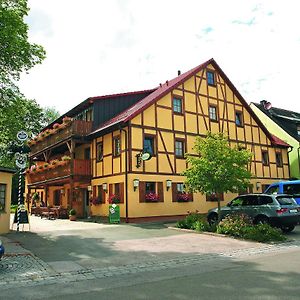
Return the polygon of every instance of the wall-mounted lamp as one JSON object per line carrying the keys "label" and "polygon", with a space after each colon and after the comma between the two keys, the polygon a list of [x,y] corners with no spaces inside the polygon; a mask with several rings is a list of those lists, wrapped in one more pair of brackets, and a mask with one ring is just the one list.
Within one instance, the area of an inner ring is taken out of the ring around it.
{"label": "wall-mounted lamp", "polygon": [[103,183],[102,186],[104,192],[107,193],[107,183]]}
{"label": "wall-mounted lamp", "polygon": [[63,189],[61,189],[60,192],[63,196],[65,194],[65,190]]}
{"label": "wall-mounted lamp", "polygon": [[134,179],[133,182],[134,191],[136,191],[136,190],[139,186],[139,179]]}
{"label": "wall-mounted lamp", "polygon": [[170,179],[166,180],[166,183],[167,191],[171,188],[172,184],[172,180],[168,180]]}
{"label": "wall-mounted lamp", "polygon": [[261,182],[256,182],[256,190],[259,190],[261,187]]}
{"label": "wall-mounted lamp", "polygon": [[90,184],[87,188],[87,189],[90,193],[92,190],[92,186]]}

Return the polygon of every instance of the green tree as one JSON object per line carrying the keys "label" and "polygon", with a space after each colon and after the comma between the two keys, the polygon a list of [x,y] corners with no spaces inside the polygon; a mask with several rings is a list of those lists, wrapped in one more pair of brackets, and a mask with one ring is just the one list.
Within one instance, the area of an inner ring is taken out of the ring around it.
{"label": "green tree", "polygon": [[[197,137],[195,144],[194,149],[198,156],[187,154],[186,159],[189,167],[183,173],[186,177],[186,185],[189,190],[195,192],[199,192],[205,194],[224,193],[231,192],[235,193],[246,189],[250,184],[251,173],[248,169],[252,154],[248,150],[230,146],[228,139],[223,133],[214,134],[208,131],[206,138]],[[220,200],[218,197],[218,214],[220,218]]]}
{"label": "green tree", "polygon": [[18,80],[20,75],[23,71],[27,71],[35,65],[41,63],[45,56],[45,51],[42,46],[35,44],[30,44],[28,40],[28,26],[24,21],[24,17],[27,16],[29,9],[27,5],[27,0],[1,0],[0,3],[0,84],[1,84],[0,88],[7,86],[11,86],[13,80]]}

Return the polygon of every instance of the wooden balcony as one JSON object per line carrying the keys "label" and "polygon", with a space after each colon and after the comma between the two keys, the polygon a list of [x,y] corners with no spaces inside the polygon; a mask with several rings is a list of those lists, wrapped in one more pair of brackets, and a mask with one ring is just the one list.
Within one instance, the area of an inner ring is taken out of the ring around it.
{"label": "wooden balcony", "polygon": [[55,133],[45,137],[42,141],[39,141],[35,144],[30,146],[31,150],[30,156],[32,156],[40,152],[45,149],[49,148],[57,144],[74,136],[75,137],[83,137],[89,134],[92,130],[92,121],[91,121],[74,120],[70,125],[57,131]]}
{"label": "wooden balcony", "polygon": [[71,173],[71,166],[72,162],[68,161],[64,163],[60,163],[54,168],[49,168],[41,170],[35,172],[31,172],[26,175],[27,179],[29,185],[41,184],[45,184],[49,182],[56,181],[62,181],[69,178],[72,174],[75,180],[87,179],[91,179],[91,160],[83,160],[77,159],[73,161],[73,173]]}

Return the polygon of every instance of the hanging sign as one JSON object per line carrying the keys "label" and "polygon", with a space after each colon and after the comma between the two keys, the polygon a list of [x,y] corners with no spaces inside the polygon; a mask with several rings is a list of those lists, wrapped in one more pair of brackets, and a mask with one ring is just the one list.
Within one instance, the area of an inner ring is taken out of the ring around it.
{"label": "hanging sign", "polygon": [[24,131],[22,130],[18,132],[17,135],[17,139],[22,142],[25,142],[28,138],[28,134]]}

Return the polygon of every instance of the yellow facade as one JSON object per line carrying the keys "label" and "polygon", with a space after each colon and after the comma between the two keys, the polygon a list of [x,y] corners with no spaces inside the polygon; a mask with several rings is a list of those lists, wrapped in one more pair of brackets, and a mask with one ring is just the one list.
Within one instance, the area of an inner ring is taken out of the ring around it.
{"label": "yellow facade", "polygon": [[4,234],[9,232],[10,228],[10,216],[11,196],[11,192],[12,180],[13,172],[0,168],[0,173],[1,197],[4,197],[5,204],[3,209],[0,210],[0,234]]}
{"label": "yellow facade", "polygon": [[[289,171],[287,155],[287,147],[275,147],[271,142],[264,129],[259,127],[250,109],[227,81],[213,66],[209,65],[207,69],[215,72],[216,83],[213,87],[207,84],[206,69],[198,72],[165,95],[158,99],[154,103],[134,117],[125,128],[128,135],[128,152],[124,147],[126,139],[125,135],[119,131],[107,134],[98,139],[103,140],[104,156],[102,161],[94,164],[92,186],[111,185],[125,181],[127,176],[127,188],[124,184],[124,203],[120,204],[121,212],[121,217],[126,218],[126,206],[128,219],[154,217],[185,215],[189,211],[198,211],[204,214],[209,209],[216,206],[216,203],[207,201],[205,195],[193,194],[193,201],[182,203],[173,201],[172,189],[165,186],[168,179],[174,184],[184,182],[184,178],[179,174],[186,169],[185,159],[176,157],[175,152],[175,140],[183,141],[186,153],[193,153],[194,140],[198,135],[205,137],[207,131],[216,132],[227,132],[232,146],[240,145],[252,151],[253,155],[251,165],[253,192],[262,192],[264,186],[278,180],[289,178]],[[137,178],[139,183],[152,182],[157,183],[163,191],[163,202],[150,203],[141,201],[139,187],[134,191],[133,182]],[[142,161],[140,166],[137,166],[137,155],[143,151],[144,138],[149,135],[153,137],[155,154],[150,160]],[[105,195],[105,203],[91,208],[92,214],[107,216],[109,191]],[[113,135],[121,135],[122,154],[117,158],[113,158]],[[172,105],[172,97],[179,97],[183,103],[183,112],[179,114],[174,113]],[[212,106],[216,107],[217,115],[217,121],[211,121],[208,108]],[[275,152],[280,152],[283,160],[283,166],[277,166]],[[236,112],[240,113],[242,118],[243,126],[236,126]],[[268,154],[268,164],[263,166],[262,157],[263,150]],[[226,194],[224,198],[224,204],[235,195]],[[126,155],[128,163],[126,169],[125,162]],[[98,140],[94,140],[93,149]],[[126,202],[126,191],[128,197]]]}

